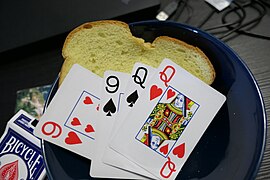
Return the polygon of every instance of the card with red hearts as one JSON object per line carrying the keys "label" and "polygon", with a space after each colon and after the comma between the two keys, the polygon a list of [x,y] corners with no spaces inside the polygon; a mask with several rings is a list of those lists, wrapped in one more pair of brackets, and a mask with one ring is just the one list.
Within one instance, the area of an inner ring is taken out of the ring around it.
{"label": "card with red hearts", "polygon": [[99,108],[100,94],[100,89],[102,85],[102,78],[84,68],[79,65],[75,64],[71,69],[54,96],[47,109],[41,118],[34,131],[34,134],[38,137],[62,147],[89,159],[92,159],[94,155],[96,126]]}
{"label": "card with red hearts", "polygon": [[96,114],[99,109],[99,103],[100,99],[96,96],[84,90],[79,97],[67,119],[64,125],[72,130],[85,136],[90,138],[95,139],[95,129],[96,125],[95,124],[97,117],[93,115]]}
{"label": "card with red hearts", "polygon": [[192,120],[195,115],[200,105],[193,101],[188,97],[169,85],[166,89],[164,93],[162,94],[162,89],[157,87],[156,85],[153,85],[150,90],[150,99],[156,98],[161,94],[161,97],[142,126],[135,138],[137,140],[155,152],[166,158],[174,147],[177,141],[181,136],[181,135]]}
{"label": "card with red hearts", "polygon": [[190,154],[210,123],[225,101],[226,97],[191,74],[170,60],[165,58],[155,73],[139,99],[138,98],[137,104],[126,117],[115,136],[113,136],[112,140],[108,146],[129,160],[135,163],[159,179],[175,179]]}

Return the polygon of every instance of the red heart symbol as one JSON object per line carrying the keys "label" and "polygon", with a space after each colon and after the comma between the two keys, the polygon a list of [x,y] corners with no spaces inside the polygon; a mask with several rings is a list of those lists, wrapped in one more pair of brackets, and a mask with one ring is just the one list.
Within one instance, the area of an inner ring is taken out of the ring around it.
{"label": "red heart symbol", "polygon": [[85,132],[91,133],[89,132],[95,132],[95,131],[91,124],[88,124],[85,129]]}
{"label": "red heart symbol", "polygon": [[157,85],[153,85],[150,89],[150,101],[156,98],[162,94],[162,89],[157,87]]}
{"label": "red heart symbol", "polygon": [[68,137],[65,138],[65,142],[68,144],[72,144],[70,145],[77,144],[81,144],[82,142],[75,132],[72,132],[72,131],[68,133]]}
{"label": "red heart symbol", "polygon": [[96,108],[97,111],[99,111],[100,104],[98,104],[98,106]]}
{"label": "red heart symbol", "polygon": [[169,99],[175,95],[175,91],[174,91],[171,89],[170,88],[167,92],[167,99]]}
{"label": "red heart symbol", "polygon": [[170,144],[167,144],[165,145],[160,148],[160,152],[164,154],[165,156],[168,152],[168,145]]}
{"label": "red heart symbol", "polygon": [[93,104],[93,103],[92,99],[88,96],[86,96],[83,102],[85,103],[83,104]]}
{"label": "red heart symbol", "polygon": [[182,158],[184,156],[185,152],[185,143],[183,143],[178,146],[174,148],[173,153],[175,155],[179,158]]}
{"label": "red heart symbol", "polygon": [[81,125],[81,124],[78,118],[76,116],[75,118],[73,118],[71,123],[74,127],[75,126]]}

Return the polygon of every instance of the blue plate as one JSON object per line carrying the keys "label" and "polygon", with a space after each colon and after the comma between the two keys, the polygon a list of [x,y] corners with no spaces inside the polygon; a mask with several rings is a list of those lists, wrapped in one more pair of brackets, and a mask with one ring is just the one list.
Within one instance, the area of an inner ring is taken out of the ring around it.
{"label": "blue plate", "polygon": [[[255,178],[261,162],[265,146],[266,134],[266,115],[263,100],[258,86],[253,76],[248,68],[236,53],[226,45],[214,37],[198,29],[182,24],[171,22],[145,21],[130,24],[131,31],[135,36],[140,37],[150,42],[159,36],[164,35],[170,36],[184,41],[192,45],[199,47],[210,59],[216,71],[216,79],[211,86],[226,96],[227,100],[214,119],[193,151],[176,179],[217,179],[221,180],[236,179],[251,179]],[[47,142],[43,142],[43,151],[46,162],[47,172],[49,179],[92,179],[88,176],[90,161],[66,150]],[[58,81],[56,81],[49,96],[47,106],[57,89],[57,85]]]}

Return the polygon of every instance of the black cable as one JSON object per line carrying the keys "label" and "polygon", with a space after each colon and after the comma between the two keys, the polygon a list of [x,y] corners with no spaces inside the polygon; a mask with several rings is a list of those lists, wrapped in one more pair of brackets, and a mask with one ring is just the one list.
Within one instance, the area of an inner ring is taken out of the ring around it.
{"label": "black cable", "polygon": [[207,16],[197,27],[200,28],[213,16],[216,11],[214,8],[210,8],[213,9],[211,11]]}
{"label": "black cable", "polygon": [[[258,1],[252,1],[248,4],[244,6],[249,6],[255,9],[259,14],[259,16],[247,22],[236,27],[232,29],[228,32],[222,36],[218,38],[222,39],[230,35],[235,32],[240,32],[248,34],[253,34],[244,30],[241,30],[241,29],[254,23],[258,23],[264,16],[266,13],[266,9],[263,4]],[[262,9],[262,11],[255,6],[254,5],[253,3],[258,4]],[[226,23],[226,22],[224,18],[224,23]],[[261,35],[257,37],[262,37],[262,35]],[[263,37],[267,38],[267,36],[265,36]],[[229,25],[228,27],[230,28]]]}
{"label": "black cable", "polygon": [[[233,27],[231,25],[225,26],[230,30],[224,35],[219,37],[220,39],[224,38],[229,35],[241,28],[241,26],[245,25],[243,24],[242,23],[246,17],[246,12],[244,8],[245,8],[251,5],[251,1],[249,2],[248,2],[245,4],[243,6],[235,2],[233,2],[236,6],[237,4],[238,9],[236,10],[240,9],[241,9],[241,10],[243,14],[243,19],[242,17],[241,22],[241,23],[237,25],[239,26]],[[222,17],[222,23],[224,24],[228,23],[226,22],[226,18],[230,13],[231,12],[224,14]]]}
{"label": "black cable", "polygon": [[172,0],[174,1],[170,1],[168,4],[167,3],[165,7],[160,9],[158,15],[157,14],[156,19],[161,20],[159,21],[164,21],[166,20],[173,15],[178,8],[180,3],[181,3],[182,0]]}
{"label": "black cable", "polygon": [[188,23],[192,17],[193,13],[193,8],[187,3],[186,7],[187,7],[188,16],[186,20],[185,19],[185,23]]}
{"label": "black cable", "polygon": [[[246,11],[245,11],[243,6],[238,3],[234,1],[233,3],[237,6],[235,8],[226,12],[222,17],[222,23],[225,24],[226,24],[226,18],[229,14],[230,13],[235,11],[240,10],[242,14],[242,17],[239,21],[241,24],[246,17]],[[226,25],[229,26],[231,25]]]}
{"label": "black cable", "polygon": [[[222,28],[228,28],[229,30],[223,35],[218,37],[218,38],[223,39],[228,36],[235,32],[246,35],[259,38],[266,39],[270,39],[270,37],[268,36],[263,35],[251,32],[243,29],[244,28],[251,25],[253,27],[259,23],[261,19],[265,16],[266,12],[266,9],[262,1],[264,0],[257,1],[259,0],[251,0],[251,1],[245,3],[245,4],[241,5],[234,1],[232,3],[236,5],[236,7],[232,8],[224,13],[222,16],[222,24],[216,26],[210,27],[203,29],[206,31],[210,31]],[[245,8],[248,8],[246,7],[250,7],[256,10],[259,14],[257,17],[251,20],[244,23],[243,22],[245,18],[246,20],[246,12]],[[227,22],[226,20],[227,16],[232,13],[235,13],[238,17],[237,21],[231,22]],[[211,18],[213,11],[210,12],[210,13],[200,26],[200,27],[204,24]],[[225,32],[223,31],[221,32],[212,32],[212,34],[223,33]]]}
{"label": "black cable", "polygon": [[269,0],[260,0],[262,3],[269,7],[270,7],[270,3]]}
{"label": "black cable", "polygon": [[[229,23],[225,23],[223,22],[222,24],[215,26],[203,29],[206,31],[208,31],[222,28],[230,26],[237,24],[241,24],[246,16],[246,13],[243,7],[237,3],[235,1],[234,3],[237,7],[232,8],[228,10],[223,14],[222,19],[222,21],[224,21],[223,19],[226,18],[229,14],[233,12],[234,13],[240,17],[234,22]],[[240,10],[242,14],[241,14],[237,11]]]}
{"label": "black cable", "polygon": [[[237,31],[239,32],[246,35],[259,38],[265,39],[269,40],[270,38],[270,36],[260,35],[262,34],[255,33],[248,31],[239,29],[241,30]],[[262,10],[261,12],[259,8],[258,10],[255,6],[255,8],[261,15],[262,16],[256,24],[258,24],[263,17],[265,16],[267,11],[264,5],[264,3],[257,1],[257,2],[260,6],[262,9]]]}
{"label": "black cable", "polygon": [[187,23],[188,23],[191,18],[192,18],[193,12],[193,8],[188,4],[188,0],[183,0],[179,2],[181,3],[180,4],[176,12],[175,11],[175,15],[172,18],[173,21],[177,21],[185,10],[187,11],[187,17],[185,21],[182,22]]}
{"label": "black cable", "polygon": [[259,38],[263,39],[270,40],[270,36],[261,35],[261,34],[254,33],[247,31],[240,31],[241,34],[247,35],[253,37]]}
{"label": "black cable", "polygon": [[183,12],[187,4],[187,0],[183,0],[179,2],[178,8],[175,13],[175,14],[172,19],[172,20],[177,21],[178,18],[179,20],[179,18]]}

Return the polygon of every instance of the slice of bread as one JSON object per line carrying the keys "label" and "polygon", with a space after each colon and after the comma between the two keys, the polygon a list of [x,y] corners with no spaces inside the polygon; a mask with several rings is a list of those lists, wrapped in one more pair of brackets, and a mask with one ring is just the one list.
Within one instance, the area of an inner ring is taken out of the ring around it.
{"label": "slice of bread", "polygon": [[182,41],[165,36],[158,37],[151,43],[145,43],[144,40],[133,36],[130,31],[129,26],[125,23],[119,21],[107,20],[102,21],[90,22],[82,25],[73,30],[67,37],[63,47],[62,54],[65,60],[62,67],[60,75],[60,85],[73,64],[77,63],[102,77],[105,70],[111,70],[130,73],[135,62],[141,62],[151,66],[157,68],[164,58],[168,58],[170,59],[209,85],[214,81],[215,75],[214,69],[210,61],[201,50]]}

